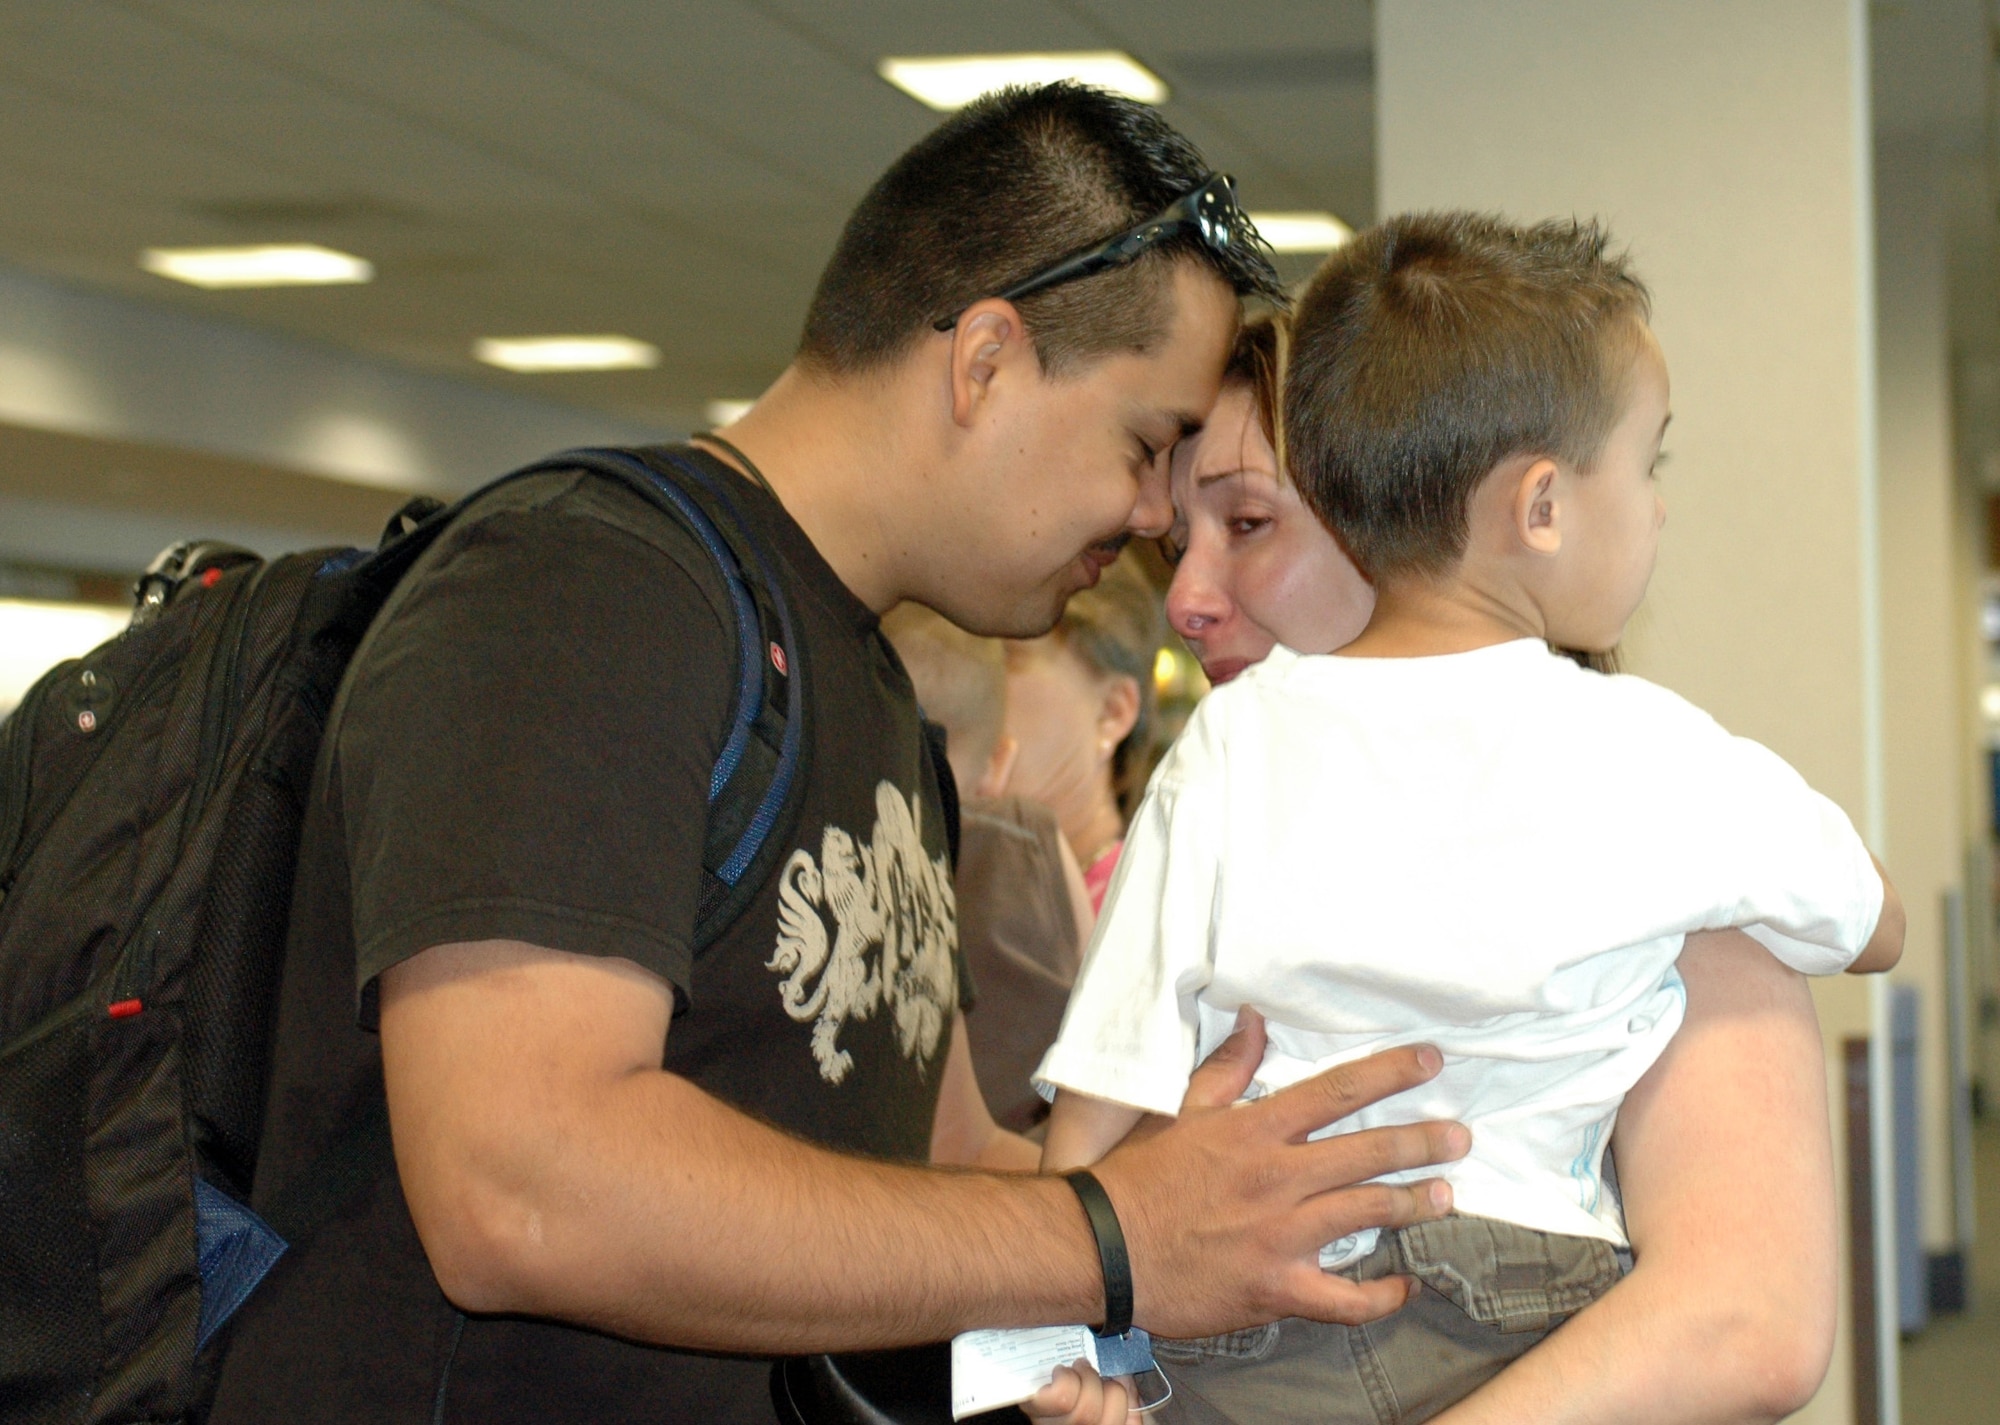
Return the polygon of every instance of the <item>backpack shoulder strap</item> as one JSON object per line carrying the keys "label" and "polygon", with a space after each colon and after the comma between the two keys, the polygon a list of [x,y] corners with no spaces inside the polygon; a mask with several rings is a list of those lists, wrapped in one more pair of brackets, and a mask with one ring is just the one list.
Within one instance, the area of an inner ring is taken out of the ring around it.
{"label": "backpack shoulder strap", "polygon": [[[474,501],[502,483],[537,473],[583,470],[617,481],[683,522],[711,556],[730,592],[737,648],[729,732],[710,779],[701,894],[694,935],[697,950],[713,944],[754,898],[787,845],[800,811],[792,790],[803,782],[808,711],[803,698],[803,663],[775,563],[721,482],[669,447],[634,450],[599,448],[567,451],[506,474],[446,508],[405,507],[378,550],[361,557],[356,573],[394,587],[444,528]],[[294,1241],[314,1231],[391,1157],[385,1098],[366,1093],[311,1169],[264,1205],[263,1216],[283,1237]],[[326,725],[331,736],[345,700],[345,682]]]}
{"label": "backpack shoulder strap", "polygon": [[[728,731],[709,780],[701,894],[693,937],[697,951],[713,943],[746,908],[769,875],[799,813],[792,790],[803,781],[808,711],[804,703],[802,654],[774,557],[752,530],[726,483],[676,446],[636,449],[597,447],[562,451],[499,477],[448,506],[421,511],[421,518],[392,521],[389,536],[356,572],[385,586],[396,585],[439,534],[475,502],[499,486],[531,475],[582,470],[618,483],[655,506],[691,532],[713,561],[728,592],[736,643]],[[336,726],[339,705],[327,726]]]}
{"label": "backpack shoulder strap", "polygon": [[792,791],[803,782],[808,711],[804,699],[804,658],[774,555],[752,529],[727,482],[675,447],[651,447],[640,450],[598,449],[571,451],[552,458],[551,465],[586,469],[618,480],[680,518],[710,554],[728,589],[735,617],[737,650],[729,729],[710,777],[703,863],[703,888],[694,932],[697,949],[713,944],[754,899],[784,851],[800,810]]}

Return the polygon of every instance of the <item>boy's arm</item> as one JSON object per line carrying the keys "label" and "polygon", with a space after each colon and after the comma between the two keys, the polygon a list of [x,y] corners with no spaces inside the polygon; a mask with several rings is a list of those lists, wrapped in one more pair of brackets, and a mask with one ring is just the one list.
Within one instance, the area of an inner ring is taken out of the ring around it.
{"label": "boy's arm", "polygon": [[1143,1115],[1137,1109],[1063,1089],[1058,1091],[1049,1120],[1040,1159],[1042,1173],[1062,1172],[1095,1164],[1130,1133]]}
{"label": "boy's arm", "polygon": [[1900,896],[1879,860],[1871,856],[1883,885],[1883,900],[1881,912],[1871,937],[1861,953],[1849,967],[1849,973],[1873,973],[1889,970],[1899,961],[1905,936],[1906,916]]}

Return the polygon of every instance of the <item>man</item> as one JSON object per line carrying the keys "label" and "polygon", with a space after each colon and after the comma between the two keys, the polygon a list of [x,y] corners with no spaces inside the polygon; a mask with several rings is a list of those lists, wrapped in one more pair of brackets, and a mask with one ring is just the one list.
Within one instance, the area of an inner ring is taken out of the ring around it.
{"label": "man", "polygon": [[[1242,292],[1272,290],[1272,275],[1193,149],[1145,107],[1059,85],[975,104],[899,160],[856,209],[815,295],[798,357],[748,418],[694,457],[727,480],[777,562],[796,623],[811,733],[795,849],[739,920],[698,955],[692,945],[708,778],[728,722],[734,634],[709,557],[636,496],[580,476],[542,476],[503,488],[445,535],[356,663],[308,814],[256,1200],[267,1202],[310,1174],[343,1125],[385,1095],[396,1156],[281,1262],[232,1327],[217,1420],[768,1420],[768,1356],[939,1340],[965,1328],[1104,1319],[1108,1279],[1079,1197],[1064,1180],[911,1166],[1032,1167],[1033,1153],[986,1118],[964,1048],[941,803],[906,680],[878,632],[877,614],[912,598],[983,634],[1040,634],[1129,538],[1167,528],[1167,453],[1213,402]],[[1293,1314],[1359,1321],[1401,1304],[1401,1282],[1358,1285],[1317,1272],[1316,1247],[1359,1226],[1438,1216],[1443,1187],[1344,1186],[1463,1152],[1463,1129],[1434,1125],[1300,1146],[1305,1132],[1435,1072],[1434,1056],[1409,1049],[1242,1110],[1219,1110],[1248,1074],[1208,1079],[1178,1123],[1106,1160],[1097,1174],[1124,1224],[1140,1325],[1188,1336]],[[1177,204],[1211,223],[1166,222],[1136,261],[1024,291],[1022,281]]]}

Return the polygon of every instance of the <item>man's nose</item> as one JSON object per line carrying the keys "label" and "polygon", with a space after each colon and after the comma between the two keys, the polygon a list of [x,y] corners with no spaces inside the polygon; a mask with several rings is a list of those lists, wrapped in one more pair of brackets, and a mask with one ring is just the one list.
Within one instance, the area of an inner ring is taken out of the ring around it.
{"label": "man's nose", "polygon": [[1167,533],[1173,522],[1173,510],[1166,461],[1157,461],[1141,479],[1138,497],[1128,520],[1127,529],[1136,537],[1157,538]]}

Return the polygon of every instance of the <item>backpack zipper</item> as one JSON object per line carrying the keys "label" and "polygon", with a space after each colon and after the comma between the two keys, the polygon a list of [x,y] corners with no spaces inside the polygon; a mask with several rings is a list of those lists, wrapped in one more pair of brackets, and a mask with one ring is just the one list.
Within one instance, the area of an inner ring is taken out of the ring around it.
{"label": "backpack zipper", "polygon": [[240,693],[235,685],[255,598],[271,565],[263,563],[237,588],[218,635],[217,655],[209,670],[204,696],[204,716],[196,765],[197,772],[182,823],[184,838],[198,823],[204,807],[216,789],[224,769],[224,758],[237,718]]}

